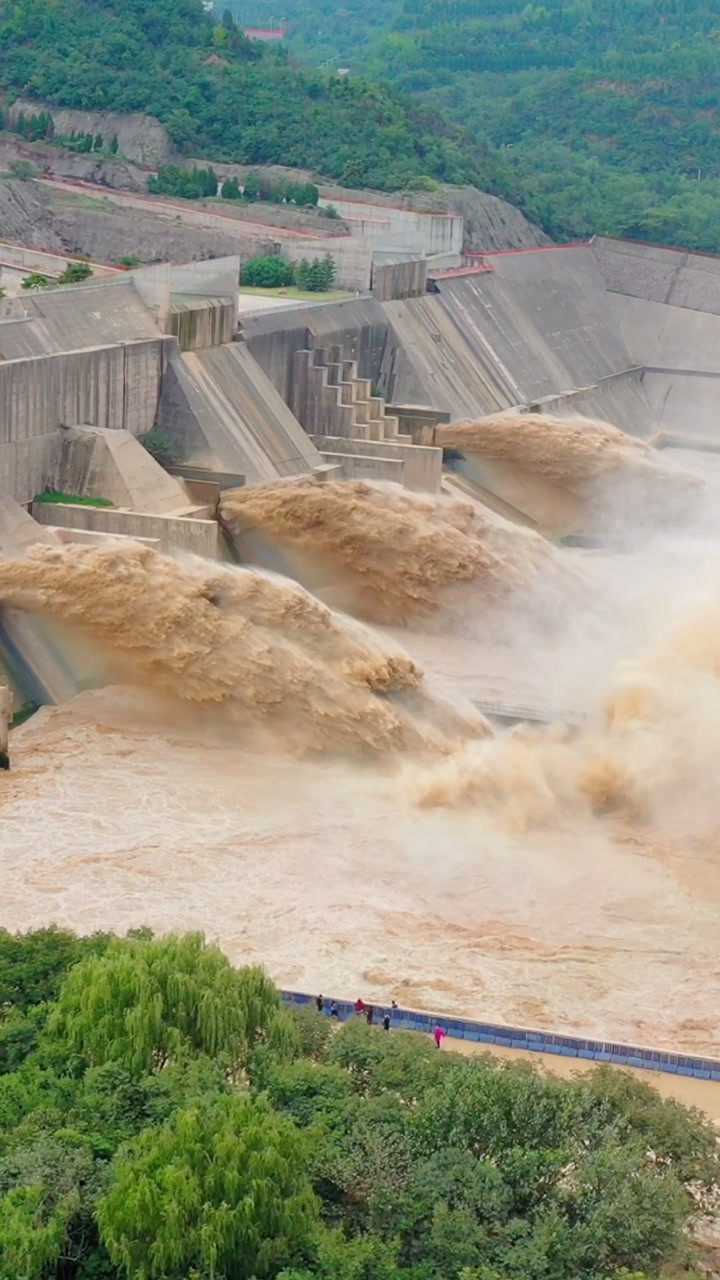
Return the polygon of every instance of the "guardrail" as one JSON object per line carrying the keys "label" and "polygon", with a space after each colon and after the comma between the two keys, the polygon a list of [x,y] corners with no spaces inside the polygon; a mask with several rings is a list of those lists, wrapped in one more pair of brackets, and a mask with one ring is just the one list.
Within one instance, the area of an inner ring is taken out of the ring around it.
{"label": "guardrail", "polygon": [[[440,1024],[451,1038],[468,1040],[482,1044],[594,1061],[619,1066],[628,1066],[709,1080],[720,1081],[720,1060],[588,1038],[568,1036],[502,1024],[489,1024],[470,1019],[462,1019],[401,1008],[392,1009],[392,1028],[430,1033]],[[353,1003],[323,994],[325,1014],[333,1002],[337,1006],[339,1018],[342,1022],[355,1015]],[[280,991],[286,1003],[297,1005],[314,1005],[316,997],[305,992]],[[373,1006],[378,1023],[388,1006],[381,1003]]]}

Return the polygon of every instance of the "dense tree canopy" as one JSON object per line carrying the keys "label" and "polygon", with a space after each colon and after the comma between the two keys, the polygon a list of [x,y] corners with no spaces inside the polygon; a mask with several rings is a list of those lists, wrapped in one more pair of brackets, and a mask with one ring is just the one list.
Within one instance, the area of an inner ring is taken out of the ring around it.
{"label": "dense tree canopy", "polygon": [[162,120],[179,149],[211,159],[315,168],[352,186],[370,184],[393,189],[422,174],[450,180],[471,180],[477,166],[462,132],[452,125],[438,129],[437,123],[387,88],[358,79],[342,79],[327,71],[303,70],[289,64],[284,49],[275,50],[248,42],[229,19],[218,23],[205,12],[199,0],[20,0],[6,0],[0,8],[0,82],[9,90],[67,107],[149,113]]}
{"label": "dense tree canopy", "polygon": [[[343,0],[287,0],[292,50],[308,60],[343,65],[403,90],[436,114],[462,122],[476,141],[491,149],[477,159],[488,186],[517,203],[557,239],[605,233],[643,237],[720,251],[720,12],[714,0],[512,0]],[[273,8],[273,0],[233,1],[249,20],[267,20]]]}
{"label": "dense tree canopy", "polygon": [[205,1103],[179,1110],[162,1129],[143,1132],[116,1161],[107,1193],[98,1205],[98,1221],[111,1257],[124,1268],[132,1280],[184,1280],[192,1270],[233,1280],[276,1275],[283,1264],[307,1253],[317,1225],[318,1209],[308,1176],[303,1139],[295,1126],[276,1112],[261,1098],[212,1096]]}
{"label": "dense tree canopy", "polygon": [[702,1199],[717,1180],[718,1156],[712,1124],[627,1075],[604,1067],[569,1083],[541,1076],[528,1066],[438,1052],[428,1037],[378,1030],[356,1020],[342,1028],[312,1010],[286,1011],[270,981],[256,968],[235,969],[199,936],[80,940],[52,928],[20,938],[0,933],[1,1032],[21,1018],[33,1017],[33,1032],[0,1062],[0,1280],[344,1280],[613,1280],[655,1275],[681,1249],[693,1197]]}

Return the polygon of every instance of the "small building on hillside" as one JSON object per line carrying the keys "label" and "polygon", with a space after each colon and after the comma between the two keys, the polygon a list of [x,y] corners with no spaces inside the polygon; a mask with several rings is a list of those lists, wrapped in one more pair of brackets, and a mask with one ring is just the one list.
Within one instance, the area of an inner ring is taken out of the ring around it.
{"label": "small building on hillside", "polygon": [[243,34],[249,39],[265,42],[278,42],[283,40],[287,37],[288,31],[288,26],[286,20],[277,26],[271,27],[254,27],[250,26],[242,27]]}

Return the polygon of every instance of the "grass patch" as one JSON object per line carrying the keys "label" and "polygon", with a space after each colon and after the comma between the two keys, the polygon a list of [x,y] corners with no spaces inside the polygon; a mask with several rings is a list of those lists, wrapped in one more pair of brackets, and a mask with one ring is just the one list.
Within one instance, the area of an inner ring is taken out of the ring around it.
{"label": "grass patch", "polygon": [[92,197],[82,193],[65,191],[53,188],[51,198],[55,205],[104,213],[113,212],[113,206],[109,196],[105,197]]}
{"label": "grass patch", "polygon": [[101,508],[110,508],[114,505],[111,501],[101,497],[88,497],[69,494],[59,491],[47,490],[35,497],[34,501],[46,504],[69,504]]}
{"label": "grass patch", "polygon": [[349,291],[339,290],[333,290],[326,292],[314,292],[300,289],[294,286],[275,288],[240,286],[239,293],[243,295],[261,296],[282,299],[310,301],[337,301],[351,299],[355,295]]}

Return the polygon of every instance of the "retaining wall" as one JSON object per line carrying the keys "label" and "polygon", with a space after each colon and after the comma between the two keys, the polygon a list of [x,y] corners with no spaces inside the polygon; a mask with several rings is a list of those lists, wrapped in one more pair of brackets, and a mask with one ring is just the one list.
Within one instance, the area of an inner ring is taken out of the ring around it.
{"label": "retaining wall", "polygon": [[[390,481],[403,485],[404,460],[387,455],[375,456],[364,452],[365,442],[343,441],[348,445],[363,449],[363,454],[344,449],[322,449],[321,456],[324,461],[342,467],[342,478],[348,480],[352,479],[365,480]],[[325,440],[332,446],[334,439],[327,437],[315,437],[316,441]]]}
{"label": "retaining wall", "polygon": [[428,264],[426,259],[415,259],[410,261],[381,264],[374,263],[372,275],[372,294],[379,301],[421,296],[425,293],[427,284]]}
{"label": "retaining wall", "polygon": [[169,433],[178,446],[184,462],[244,475],[248,483],[270,483],[281,477],[311,473],[320,463],[320,457],[304,432],[259,365],[243,343],[233,343],[205,350],[174,354],[168,362],[157,424]]}
{"label": "retaining wall", "polygon": [[35,502],[32,506],[32,515],[40,524],[79,530],[156,540],[161,550],[165,552],[176,550],[189,552],[211,559],[223,558],[224,545],[220,528],[214,520],[155,515],[68,504]]}
{"label": "retaining wall", "polygon": [[352,236],[336,236],[323,239],[312,237],[284,239],[278,228],[277,237],[282,249],[283,255],[291,261],[297,263],[305,259],[311,262],[323,259],[328,253],[333,259],[337,268],[336,287],[364,292],[370,288],[372,268],[372,246],[367,242]]}
{"label": "retaining wall", "polygon": [[24,292],[23,296],[4,302],[0,319],[0,357],[5,361],[77,351],[146,339],[156,339],[159,335],[157,322],[125,272],[112,277],[69,287]]}
{"label": "retaining wall", "polygon": [[607,421],[632,435],[646,435],[653,431],[658,420],[648,397],[646,377],[642,369],[634,368],[602,379],[592,386],[566,392],[557,396],[549,396],[529,403],[532,410],[562,417],[582,416]]}
{"label": "retaining wall", "polygon": [[[362,455],[370,468],[370,458],[393,464],[385,469],[387,474],[378,478],[395,479],[411,490],[422,492],[439,492],[442,478],[442,451],[438,448],[397,442],[392,440],[373,441],[315,434],[310,436],[325,459],[345,464],[346,455]],[[370,470],[366,470],[364,478],[370,478]],[[397,463],[401,468],[397,474]]]}
{"label": "retaining wall", "polygon": [[[503,1024],[492,1024],[399,1008],[392,1012],[392,1025],[395,1030],[409,1030],[429,1033],[440,1024],[451,1038],[470,1040],[478,1043],[573,1058],[590,1059],[598,1063],[632,1067],[720,1081],[720,1060],[596,1039],[561,1035]],[[314,1005],[315,997],[306,993],[282,991],[282,998],[288,1003],[298,1005]],[[342,1022],[354,1016],[354,1003],[335,999]],[[383,1005],[376,1005],[377,1023],[381,1022]],[[332,996],[324,995],[326,1013],[333,1000]]]}
{"label": "retaining wall", "polygon": [[351,225],[354,236],[362,239],[375,248],[384,250],[397,249],[403,251],[413,250],[421,254],[462,253],[464,220],[460,214],[423,212],[355,200],[332,197],[319,200],[321,205],[333,204],[343,220]]}

